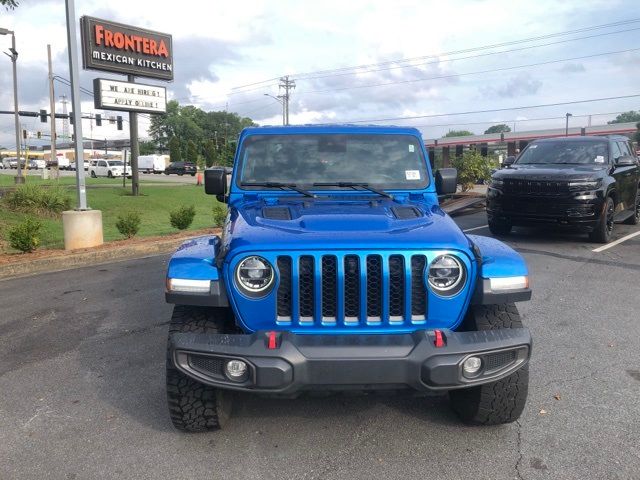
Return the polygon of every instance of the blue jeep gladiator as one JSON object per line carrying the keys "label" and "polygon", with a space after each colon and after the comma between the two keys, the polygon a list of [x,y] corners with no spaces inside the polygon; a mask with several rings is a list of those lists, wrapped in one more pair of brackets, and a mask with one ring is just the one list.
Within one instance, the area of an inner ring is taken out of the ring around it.
{"label": "blue jeep gladiator", "polygon": [[370,126],[249,127],[240,134],[233,171],[210,169],[205,171],[205,192],[228,204],[228,213],[221,236],[205,236],[185,242],[170,259],[166,282],[166,300],[175,305],[169,331],[166,376],[169,412],[175,427],[188,432],[221,428],[230,415],[234,392],[291,397],[310,391],[370,391],[411,389],[421,392],[448,392],[452,408],[465,423],[492,425],[518,420],[527,398],[531,335],[524,326],[514,303],[531,299],[527,267],[519,254],[499,241],[486,237],[465,234],[440,207],[437,196],[456,192],[456,169],[442,169],[433,174],[420,132],[414,128]]}

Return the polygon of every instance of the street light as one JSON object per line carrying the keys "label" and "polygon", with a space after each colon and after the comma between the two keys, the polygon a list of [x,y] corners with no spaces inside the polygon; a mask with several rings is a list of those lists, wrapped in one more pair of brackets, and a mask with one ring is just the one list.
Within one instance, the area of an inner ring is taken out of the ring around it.
{"label": "street light", "polygon": [[566,113],[566,121],[565,132],[565,136],[568,136],[568,131],[569,117],[572,117],[572,114],[570,113]]}
{"label": "street light", "polygon": [[276,97],[272,95],[265,93],[263,94],[277,101],[282,105],[283,109],[283,125],[286,125],[286,112],[285,103],[282,98],[281,96]]}
{"label": "street light", "polygon": [[[15,47],[15,36],[14,32],[5,28],[0,28],[0,35],[6,35],[10,34],[12,37],[12,47],[8,50],[12,53],[4,53],[12,60],[13,72],[14,107],[15,123],[16,149],[17,165],[18,170],[15,179],[15,184],[21,184],[25,182],[22,172],[22,169],[20,159],[21,154],[20,149],[20,136],[19,132],[20,128],[18,99],[17,86],[17,69],[16,65],[18,54]],[[25,159],[24,167],[26,167],[26,157]]]}

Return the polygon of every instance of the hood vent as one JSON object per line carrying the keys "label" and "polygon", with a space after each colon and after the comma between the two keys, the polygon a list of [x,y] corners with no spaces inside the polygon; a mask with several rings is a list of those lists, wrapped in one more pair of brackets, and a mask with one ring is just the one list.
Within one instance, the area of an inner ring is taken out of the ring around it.
{"label": "hood vent", "polygon": [[413,207],[399,207],[394,206],[391,209],[397,219],[401,219],[401,220],[418,218],[423,217],[421,213],[417,208]]}
{"label": "hood vent", "polygon": [[262,212],[262,216],[267,219],[276,220],[291,220],[291,215],[290,211],[288,207],[274,206],[266,206],[268,207],[263,207]]}

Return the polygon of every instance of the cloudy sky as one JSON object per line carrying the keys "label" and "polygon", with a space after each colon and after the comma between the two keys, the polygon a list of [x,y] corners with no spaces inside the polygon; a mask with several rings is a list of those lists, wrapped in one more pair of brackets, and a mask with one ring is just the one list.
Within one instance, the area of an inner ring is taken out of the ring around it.
{"label": "cloudy sky", "polygon": [[[591,114],[593,124],[605,123],[623,110],[640,109],[640,97],[550,107],[455,115],[451,114],[640,94],[640,18],[633,17],[637,1],[595,0],[577,1],[537,0],[362,1],[326,0],[319,2],[242,0],[234,2],[217,0],[166,2],[147,0],[76,0],[76,16],[89,15],[173,34],[175,79],[168,87],[170,97],[211,110],[229,109],[264,125],[281,123],[281,105],[264,94],[279,95],[277,77],[288,74],[297,81],[290,105],[291,123],[319,123],[391,119],[380,122],[419,126],[426,138],[438,138],[451,129],[467,129],[480,134],[493,123],[508,123],[518,131],[564,126],[564,113],[573,113],[572,125],[586,125]],[[0,26],[16,31],[20,110],[48,109],[46,44],[52,45],[55,74],[68,79],[64,2],[60,0],[23,0],[15,11],[0,10]],[[0,110],[13,110],[10,60],[3,55],[0,59]],[[13,118],[0,115],[0,145],[13,148]],[[94,138],[122,138],[127,134],[109,125],[93,129]],[[48,131],[48,127],[36,119],[24,118],[23,129]],[[92,78],[110,76],[87,71],[81,73],[81,85],[90,89]],[[94,111],[91,97],[83,94],[83,113]],[[69,94],[68,87],[56,81],[56,95]],[[0,36],[0,51],[10,46],[10,36]],[[141,132],[146,133],[147,120],[141,119]],[[84,123],[84,135],[90,135],[89,123]]]}

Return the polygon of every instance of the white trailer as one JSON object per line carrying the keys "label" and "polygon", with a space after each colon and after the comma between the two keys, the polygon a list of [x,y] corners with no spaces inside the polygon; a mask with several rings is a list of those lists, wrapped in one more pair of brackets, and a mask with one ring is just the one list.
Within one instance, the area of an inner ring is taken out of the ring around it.
{"label": "white trailer", "polygon": [[144,155],[138,157],[138,171],[146,173],[163,173],[167,165],[167,155]]}

